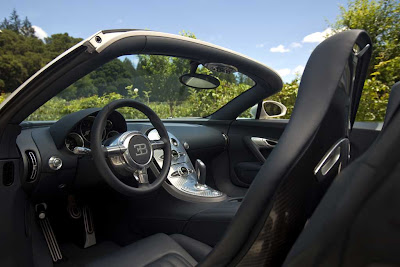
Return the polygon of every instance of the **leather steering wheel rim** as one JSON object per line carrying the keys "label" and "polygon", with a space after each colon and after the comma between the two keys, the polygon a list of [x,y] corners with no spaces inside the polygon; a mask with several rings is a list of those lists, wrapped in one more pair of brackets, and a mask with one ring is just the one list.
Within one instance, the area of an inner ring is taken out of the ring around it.
{"label": "leather steering wheel rim", "polygon": [[[92,126],[91,137],[91,145],[92,155],[95,165],[103,179],[115,190],[127,196],[134,196],[141,195],[153,192],[159,188],[165,180],[168,174],[171,163],[171,147],[167,131],[161,120],[153,110],[146,105],[137,101],[129,99],[123,99],[119,100],[115,100],[104,107],[97,115]],[[154,127],[159,133],[160,139],[164,144],[162,148],[164,153],[163,164],[160,173],[153,182],[145,184],[139,184],[138,188],[123,183],[114,173],[106,161],[106,157],[107,153],[102,144],[102,132],[105,127],[108,116],[115,110],[122,107],[129,107],[137,109],[147,116]]]}

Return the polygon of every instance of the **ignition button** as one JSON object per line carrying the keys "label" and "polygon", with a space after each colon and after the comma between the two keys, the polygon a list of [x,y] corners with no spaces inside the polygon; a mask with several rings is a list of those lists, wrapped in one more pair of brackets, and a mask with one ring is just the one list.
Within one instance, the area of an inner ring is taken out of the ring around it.
{"label": "ignition button", "polygon": [[59,170],[62,166],[62,162],[61,158],[54,156],[52,156],[49,160],[48,162],[49,166],[52,170]]}

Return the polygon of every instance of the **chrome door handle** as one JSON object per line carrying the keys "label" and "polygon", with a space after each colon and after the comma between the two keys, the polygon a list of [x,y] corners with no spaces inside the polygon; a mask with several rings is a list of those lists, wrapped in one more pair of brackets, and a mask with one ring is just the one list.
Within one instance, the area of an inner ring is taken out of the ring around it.
{"label": "chrome door handle", "polygon": [[261,148],[266,148],[271,149],[275,147],[277,145],[278,141],[276,140],[266,138],[256,137],[251,137],[252,142],[256,145]]}

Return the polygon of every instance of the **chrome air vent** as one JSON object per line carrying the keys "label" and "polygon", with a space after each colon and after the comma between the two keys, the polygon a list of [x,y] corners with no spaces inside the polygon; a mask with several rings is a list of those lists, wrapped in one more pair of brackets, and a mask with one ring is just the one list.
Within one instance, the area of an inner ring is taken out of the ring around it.
{"label": "chrome air vent", "polygon": [[11,161],[7,161],[9,162],[4,163],[3,168],[3,185],[8,186],[12,185],[14,181],[14,163]]}
{"label": "chrome air vent", "polygon": [[27,178],[26,178],[28,182],[32,182],[36,180],[38,175],[38,163],[36,155],[33,151],[27,151],[25,152],[27,156],[28,164]]}

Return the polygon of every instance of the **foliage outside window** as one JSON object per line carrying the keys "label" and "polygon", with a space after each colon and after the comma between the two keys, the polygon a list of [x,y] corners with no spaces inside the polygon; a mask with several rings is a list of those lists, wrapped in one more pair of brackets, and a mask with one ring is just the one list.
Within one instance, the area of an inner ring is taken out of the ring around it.
{"label": "foliage outside window", "polygon": [[[390,87],[386,84],[380,81],[375,78],[366,79],[361,97],[359,106],[356,117],[356,121],[383,121],[386,113],[386,109],[389,96],[390,92]],[[290,83],[285,83],[283,87],[282,91],[266,99],[277,101],[282,103],[287,107],[287,111],[286,115],[279,118],[280,119],[289,119],[293,110],[298,91],[299,83],[299,78],[297,78]],[[245,115],[240,117],[246,117]]]}
{"label": "foliage outside window", "polygon": [[[156,112],[160,118],[201,117],[209,115],[243,92],[253,86],[254,82],[245,75],[238,73],[233,74],[213,73],[203,67],[199,67],[198,72],[211,74],[220,80],[220,85],[217,89],[199,90],[184,86],[179,80],[180,76],[190,72],[190,60],[166,56],[150,55],[135,55],[133,56],[124,56],[113,60],[85,76],[67,88],[28,117],[28,120],[56,120],[68,114],[85,108],[102,107],[113,100],[125,98],[134,99],[146,104]],[[135,109],[124,108],[119,110],[127,119],[145,119],[146,117]]]}
{"label": "foliage outside window", "polygon": [[335,22],[331,26],[334,31],[340,31],[344,29],[363,29],[367,31],[371,38],[373,46],[371,62],[369,67],[368,74],[364,87],[356,120],[361,121],[383,121],[386,112],[386,108],[391,88],[395,82],[400,81],[400,40],[399,36],[400,30],[400,2],[397,0],[357,0],[348,2],[347,6],[340,6],[340,14]]}

